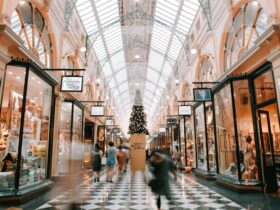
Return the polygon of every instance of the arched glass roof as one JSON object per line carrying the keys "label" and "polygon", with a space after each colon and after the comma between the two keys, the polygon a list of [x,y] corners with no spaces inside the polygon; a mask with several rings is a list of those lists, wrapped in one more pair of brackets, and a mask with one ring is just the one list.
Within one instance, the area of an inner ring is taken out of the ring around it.
{"label": "arched glass roof", "polygon": [[131,110],[136,89],[140,89],[143,96],[143,103],[148,116],[153,114],[165,89],[167,81],[176,63],[177,59],[199,7],[199,0],[77,0],[76,7],[96,54],[105,77],[118,108],[118,111],[125,121],[125,126],[128,126],[129,114]]}

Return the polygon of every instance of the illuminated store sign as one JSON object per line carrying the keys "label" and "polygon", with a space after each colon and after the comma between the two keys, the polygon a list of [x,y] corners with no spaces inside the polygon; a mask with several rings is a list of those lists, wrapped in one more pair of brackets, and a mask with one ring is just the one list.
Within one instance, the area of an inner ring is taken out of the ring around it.
{"label": "illuminated store sign", "polygon": [[82,92],[83,90],[83,76],[62,76],[61,79],[61,91],[64,92]]}
{"label": "illuminated store sign", "polygon": [[178,111],[179,115],[184,116],[190,116],[192,113],[192,107],[189,105],[182,105],[184,106],[179,106],[179,110]]}
{"label": "illuminated store sign", "polygon": [[104,116],[104,107],[102,106],[92,106],[91,109],[91,116]]}
{"label": "illuminated store sign", "polygon": [[194,96],[194,101],[202,102],[205,101],[210,101],[212,100],[211,93],[211,89],[209,88],[195,88],[194,90],[193,88]]}

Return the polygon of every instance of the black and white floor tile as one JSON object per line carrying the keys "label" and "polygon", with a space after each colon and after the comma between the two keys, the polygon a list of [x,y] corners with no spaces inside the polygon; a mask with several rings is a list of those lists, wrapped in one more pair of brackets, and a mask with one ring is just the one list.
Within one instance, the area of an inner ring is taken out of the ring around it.
{"label": "black and white floor tile", "polygon": [[[128,172],[123,175],[121,179],[114,177],[112,184],[105,181],[105,174],[101,178],[101,182],[93,183],[93,178],[79,185],[75,191],[70,191],[63,194],[43,205],[38,208],[40,210],[47,210],[54,209],[61,210],[70,209],[70,203],[73,202],[73,197],[76,204],[72,209],[91,210],[151,210],[156,209],[155,196],[145,182],[145,174],[139,171],[140,172],[130,173]],[[244,208],[230,200],[191,179],[183,176],[176,181],[171,181],[170,185],[172,194],[172,204],[164,197],[162,199],[162,210],[212,210],[216,209],[223,210],[243,210]]]}

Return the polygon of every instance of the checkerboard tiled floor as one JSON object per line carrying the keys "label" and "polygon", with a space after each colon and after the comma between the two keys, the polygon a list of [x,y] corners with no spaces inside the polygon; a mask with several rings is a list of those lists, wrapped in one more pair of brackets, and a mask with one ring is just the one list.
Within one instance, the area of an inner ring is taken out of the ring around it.
{"label": "checkerboard tiled floor", "polygon": [[[134,173],[127,173],[123,175],[122,179],[118,180],[117,177],[114,177],[114,183],[109,183],[105,182],[105,176],[101,177],[101,182],[95,183],[92,178],[78,186],[75,192],[71,191],[65,193],[52,200],[38,208],[41,210],[48,210],[55,209],[59,210],[70,209],[69,204],[71,201],[71,197],[74,197],[77,204],[73,209],[94,210],[151,210],[156,209],[155,196],[150,189],[145,183],[145,174],[139,171]],[[172,206],[164,196],[162,199],[162,210],[183,210],[187,209],[198,210],[212,210],[216,209],[243,210],[244,208],[230,200],[215,192],[189,178],[183,177],[178,178],[176,182],[171,181],[170,185],[173,199]]]}

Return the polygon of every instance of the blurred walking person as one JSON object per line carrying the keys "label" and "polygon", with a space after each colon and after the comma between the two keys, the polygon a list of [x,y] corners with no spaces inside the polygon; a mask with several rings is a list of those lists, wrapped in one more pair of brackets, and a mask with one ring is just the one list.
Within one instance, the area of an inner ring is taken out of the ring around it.
{"label": "blurred walking person", "polygon": [[160,210],[161,206],[161,196],[164,195],[170,202],[171,204],[171,194],[169,184],[169,173],[167,172],[172,172],[174,175],[174,179],[176,179],[176,175],[174,172],[173,164],[172,161],[167,155],[160,152],[153,152],[150,159],[151,171],[155,177],[149,182],[149,186],[151,187],[152,192],[156,193],[158,196],[156,202],[156,203],[158,210]]}
{"label": "blurred walking person", "polygon": [[122,146],[119,146],[118,149],[119,149],[116,155],[118,164],[118,178],[121,178],[121,175],[123,171],[124,166],[126,159],[126,155],[125,150],[124,152]]}
{"label": "blurred walking person", "polygon": [[116,147],[115,149],[114,144],[111,140],[109,143],[109,148],[107,150],[107,158],[106,162],[107,170],[107,182],[112,182],[112,179],[114,167],[116,164]]}
{"label": "blurred walking person", "polygon": [[93,154],[92,165],[93,163],[93,168],[94,182],[98,182],[100,181],[99,177],[100,179],[101,164],[102,154],[102,150],[101,152],[100,147],[98,143],[96,143],[94,147]]}

